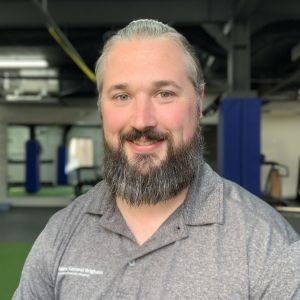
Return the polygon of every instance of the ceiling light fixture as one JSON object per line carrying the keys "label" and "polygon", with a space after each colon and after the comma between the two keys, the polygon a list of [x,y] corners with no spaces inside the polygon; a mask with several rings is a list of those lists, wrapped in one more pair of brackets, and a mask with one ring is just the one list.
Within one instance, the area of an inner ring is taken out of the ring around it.
{"label": "ceiling light fixture", "polygon": [[14,69],[33,68],[47,68],[48,66],[48,62],[44,59],[36,59],[32,58],[28,59],[24,58],[13,58],[15,59],[9,58],[1,58],[0,61],[0,68],[3,69]]}

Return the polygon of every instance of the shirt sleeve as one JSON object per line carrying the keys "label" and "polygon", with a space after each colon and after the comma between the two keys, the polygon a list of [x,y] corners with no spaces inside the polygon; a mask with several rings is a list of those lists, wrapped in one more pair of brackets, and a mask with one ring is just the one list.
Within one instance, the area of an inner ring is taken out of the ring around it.
{"label": "shirt sleeve", "polygon": [[287,248],[286,248],[268,265],[264,271],[259,284],[258,291],[254,299],[272,300],[276,299],[287,300],[293,300],[300,299],[300,240],[292,244]]}
{"label": "shirt sleeve", "polygon": [[52,261],[52,250],[51,243],[49,238],[44,230],[40,235],[34,244],[26,260],[21,276],[20,282],[18,287],[13,296],[12,300],[34,300],[38,299],[45,300],[54,300],[54,286],[52,278],[52,272],[53,268],[51,267]]}

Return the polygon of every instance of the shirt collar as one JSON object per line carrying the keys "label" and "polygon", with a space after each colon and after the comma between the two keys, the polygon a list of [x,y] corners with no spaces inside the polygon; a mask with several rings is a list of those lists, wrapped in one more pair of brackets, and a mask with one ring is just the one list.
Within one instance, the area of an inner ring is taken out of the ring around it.
{"label": "shirt collar", "polygon": [[[224,220],[223,188],[223,183],[222,178],[218,175],[205,163],[202,164],[189,189],[188,194],[183,206],[183,212],[185,221],[187,225],[194,225],[223,224]],[[109,187],[105,181],[100,181],[89,193],[90,202],[87,208],[87,212],[91,214],[102,215],[106,213],[112,213],[115,211],[114,207],[115,205],[112,199]]]}
{"label": "shirt collar", "polygon": [[208,164],[205,163],[200,166],[199,171],[197,175],[193,181],[189,189],[187,197],[184,203],[184,217],[187,225],[193,225],[222,224],[224,223],[223,182],[222,178],[211,169]]}
{"label": "shirt collar", "polygon": [[107,181],[102,180],[104,181],[99,182],[95,187],[88,192],[90,201],[87,208],[87,213],[99,215],[102,215],[113,209],[114,205],[111,194],[110,189],[106,182]]}

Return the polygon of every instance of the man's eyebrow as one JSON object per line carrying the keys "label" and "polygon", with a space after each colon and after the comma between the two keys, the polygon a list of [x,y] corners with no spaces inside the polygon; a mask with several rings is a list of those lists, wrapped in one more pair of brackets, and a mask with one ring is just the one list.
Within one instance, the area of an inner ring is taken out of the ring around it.
{"label": "man's eyebrow", "polygon": [[153,85],[155,88],[159,88],[167,86],[172,86],[178,89],[182,89],[181,88],[175,81],[171,80],[161,80],[153,82]]}
{"label": "man's eyebrow", "polygon": [[[154,88],[161,88],[167,86],[172,86],[180,90],[181,88],[175,81],[171,80],[157,80],[159,81],[154,81],[152,84]],[[124,90],[128,89],[129,85],[130,84],[124,83],[119,83],[111,86],[107,91],[107,93],[110,93],[116,90]]]}
{"label": "man's eyebrow", "polygon": [[110,87],[107,91],[109,93],[115,90],[123,90],[128,88],[128,84],[126,83],[117,83],[119,84],[115,84]]}

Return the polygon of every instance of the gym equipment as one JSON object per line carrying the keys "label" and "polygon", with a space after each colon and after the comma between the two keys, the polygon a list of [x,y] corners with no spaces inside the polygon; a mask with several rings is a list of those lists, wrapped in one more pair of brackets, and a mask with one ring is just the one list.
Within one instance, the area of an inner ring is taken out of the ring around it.
{"label": "gym equipment", "polygon": [[260,112],[261,100],[258,98],[223,98],[220,104],[220,111],[218,131],[218,161],[219,173],[226,178],[239,184],[254,194],[260,197]]}
{"label": "gym equipment", "polygon": [[30,140],[26,142],[26,164],[25,183],[25,187],[27,192],[30,193],[35,193],[39,190],[40,186],[40,178],[39,163],[40,147],[38,143],[38,142],[33,139],[30,139]]}
{"label": "gym equipment", "polygon": [[67,160],[67,148],[64,146],[59,146],[57,150],[57,184],[60,185],[66,185],[67,183],[67,176],[65,170],[65,168]]}
{"label": "gym equipment", "polygon": [[[94,106],[78,104],[77,103],[71,106],[54,103],[50,105],[44,105],[30,104],[22,105],[22,109],[15,109],[20,104],[13,104],[9,105],[0,103],[0,143],[6,146],[7,136],[7,127],[10,126],[62,126],[66,126],[81,123],[77,126],[91,126],[99,128],[99,114]],[[2,147],[2,151],[0,151],[0,159],[1,163],[0,174],[0,202],[6,203],[13,206],[55,206],[59,207],[66,206],[73,198],[73,186],[70,195],[61,196],[53,195],[49,197],[39,196],[39,191],[30,195],[26,193],[19,197],[11,196],[11,191],[9,188],[9,181],[14,183],[14,178],[8,178],[8,166],[10,157],[7,152],[7,147]],[[49,185],[57,182],[57,178],[55,178],[56,169],[51,166],[53,173],[49,176],[47,175],[47,182],[42,181],[42,174],[40,173],[40,181],[41,187],[45,182]],[[18,182],[25,186],[25,177],[17,180]],[[40,161],[40,165],[46,161],[41,159],[42,155],[39,155]],[[64,145],[63,142],[55,138],[58,144]],[[25,167],[26,159],[24,154],[24,176],[26,165]],[[56,163],[52,157],[51,161],[50,165]],[[23,160],[23,157],[18,157],[17,160]],[[25,149],[25,141],[24,143],[24,151]]]}
{"label": "gym equipment", "polygon": [[74,190],[75,196],[80,196],[83,192],[83,187],[86,186],[93,186],[103,179],[102,175],[100,173],[100,168],[98,167],[79,167],[74,170],[70,175],[72,184],[74,186]]}
{"label": "gym equipment", "polygon": [[270,166],[265,185],[263,193],[263,198],[271,205],[280,205],[287,206],[288,204],[282,198],[282,189],[281,178],[284,177],[288,177],[289,175],[289,171],[288,167],[284,165],[274,161],[268,161],[264,160],[264,156],[262,156],[262,160],[260,164]]}

